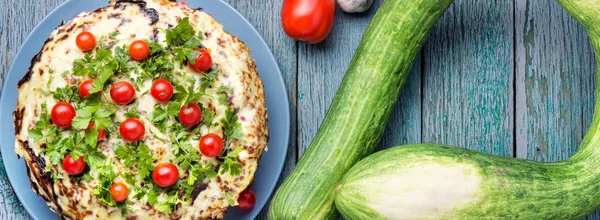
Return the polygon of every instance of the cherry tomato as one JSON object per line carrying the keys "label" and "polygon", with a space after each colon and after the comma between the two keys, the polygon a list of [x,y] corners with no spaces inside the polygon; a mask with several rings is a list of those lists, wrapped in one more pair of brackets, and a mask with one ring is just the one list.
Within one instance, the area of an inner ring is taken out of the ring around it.
{"label": "cherry tomato", "polygon": [[188,61],[188,66],[193,70],[196,72],[205,72],[211,68],[212,66],[212,58],[210,54],[206,49],[202,48],[195,49],[201,53],[194,58],[195,63],[193,64]]}
{"label": "cherry tomato", "polygon": [[223,142],[222,138],[218,135],[213,133],[209,133],[209,134],[204,135],[200,140],[199,144],[202,155],[209,157],[218,157],[223,149]]}
{"label": "cherry tomato", "polygon": [[51,114],[52,122],[57,126],[61,128],[67,128],[71,126],[73,118],[76,116],[76,111],[74,107],[69,103],[65,102],[57,102],[52,109]]}
{"label": "cherry tomato", "polygon": [[95,48],[96,44],[96,40],[93,34],[89,32],[85,31],[82,31],[76,38],[76,44],[82,51],[86,52],[91,50]]}
{"label": "cherry tomato", "polygon": [[193,103],[190,103],[186,106],[182,106],[179,113],[179,120],[183,125],[187,127],[191,127],[197,125],[200,121],[202,117],[202,112],[200,108],[197,104]]}
{"label": "cherry tomato", "polygon": [[315,44],[321,42],[327,37],[331,30],[334,22],[335,8],[335,4],[334,0],[284,0],[281,12],[282,25],[285,32],[288,36],[298,41],[309,44]]}
{"label": "cherry tomato", "polygon": [[78,90],[78,92],[80,96],[80,97],[84,98],[86,97],[91,94],[90,93],[89,90],[95,87],[92,84],[93,80],[91,79],[89,79],[84,81],[79,85]]}
{"label": "cherry tomato", "polygon": [[86,166],[86,162],[84,161],[83,157],[79,157],[78,160],[74,160],[71,156],[70,154],[67,154],[64,159],[63,162],[63,169],[68,173],[71,175],[77,175],[82,173]]}
{"label": "cherry tomato", "polygon": [[168,101],[172,96],[174,91],[172,85],[168,80],[160,78],[154,81],[151,88],[151,94],[157,101],[162,102]]}
{"label": "cherry tomato", "polygon": [[[98,129],[98,135],[97,140],[98,142],[103,141],[106,137],[107,133],[106,129]],[[94,122],[90,122],[86,130],[89,130],[93,128],[94,126],[95,128],[95,124]]]}
{"label": "cherry tomato", "polygon": [[128,82],[124,81],[122,81],[115,84],[113,84],[110,90],[110,94],[112,99],[116,104],[120,105],[124,105],[128,104],[133,101],[135,97],[136,91],[132,84]]}
{"label": "cherry tomato", "polygon": [[124,121],[120,124],[119,131],[121,135],[126,141],[134,142],[142,139],[145,133],[145,127],[143,123],[139,119],[135,118],[129,118]]}
{"label": "cherry tomato", "polygon": [[248,188],[243,191],[240,194],[237,201],[238,201],[238,206],[236,206],[240,209],[247,210],[251,209],[254,205],[256,201],[256,196],[254,192],[249,188]]}
{"label": "cherry tomato", "polygon": [[187,7],[188,6],[186,2],[178,2],[177,1],[176,6],[180,7],[184,6]]}
{"label": "cherry tomato", "polygon": [[154,182],[158,185],[162,187],[167,187],[172,185],[177,182],[177,181],[179,177],[178,169],[174,164],[167,162],[159,164],[154,168],[152,175]]}
{"label": "cherry tomato", "polygon": [[118,182],[114,182],[110,189],[111,190],[109,190],[112,196],[112,199],[117,202],[121,202],[127,199],[128,193],[128,188],[124,183]]}
{"label": "cherry tomato", "polygon": [[140,61],[144,60],[145,59],[149,56],[150,52],[150,48],[147,42],[146,42],[142,40],[137,40],[133,42],[132,42],[129,48],[130,56],[134,59]]}

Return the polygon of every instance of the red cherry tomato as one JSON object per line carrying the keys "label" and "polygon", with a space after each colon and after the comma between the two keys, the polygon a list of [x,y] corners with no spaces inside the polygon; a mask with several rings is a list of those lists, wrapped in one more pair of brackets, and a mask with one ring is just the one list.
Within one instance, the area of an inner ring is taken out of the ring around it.
{"label": "red cherry tomato", "polygon": [[200,54],[196,56],[194,65],[188,61],[188,66],[193,70],[196,72],[205,72],[209,70],[212,66],[212,58],[210,54],[206,49],[202,48],[197,48],[196,50],[200,52]]}
{"label": "red cherry tomato", "polygon": [[142,139],[145,133],[145,127],[143,123],[139,119],[135,118],[129,118],[124,121],[120,124],[119,131],[121,135],[126,141],[134,142]]}
{"label": "red cherry tomato", "polygon": [[84,81],[79,85],[78,90],[78,92],[80,96],[80,97],[84,98],[86,97],[91,94],[90,93],[89,90],[95,87],[92,84],[93,80],[91,79],[89,79]]}
{"label": "red cherry tomato", "polygon": [[[103,141],[106,137],[107,133],[106,129],[98,129],[98,135],[97,140],[98,142]],[[89,130],[93,128],[94,126],[95,128],[95,124],[94,122],[90,122],[86,130]]]}
{"label": "red cherry tomato", "polygon": [[180,7],[184,6],[187,7],[188,6],[186,2],[178,2],[177,1],[176,6]]}
{"label": "red cherry tomato", "polygon": [[240,209],[247,210],[251,209],[254,205],[256,201],[256,196],[254,192],[249,188],[248,188],[243,191],[240,194],[237,201],[238,201],[238,206],[236,206]]}
{"label": "red cherry tomato", "polygon": [[76,38],[76,44],[82,51],[86,52],[91,50],[95,48],[96,44],[96,40],[93,34],[89,32],[85,31],[83,32],[81,32]]}
{"label": "red cherry tomato", "polygon": [[151,88],[151,94],[157,101],[162,102],[168,101],[172,96],[173,94],[173,87],[171,83],[167,80],[162,78],[154,81]]}
{"label": "red cherry tomato", "polygon": [[149,56],[150,52],[150,48],[148,44],[148,43],[142,40],[137,40],[133,42],[132,42],[129,49],[130,55],[133,59],[140,61],[144,60],[145,59]]}
{"label": "red cherry tomato", "polygon": [[111,186],[110,190],[109,190],[112,196],[112,199],[117,202],[121,202],[127,199],[128,193],[128,187],[124,184],[120,182],[116,182]]}
{"label": "red cherry tomato", "polygon": [[113,84],[110,90],[110,94],[112,99],[116,104],[120,105],[124,105],[128,104],[133,101],[135,97],[136,91],[132,84],[128,82],[124,81],[122,81],[115,84]]}
{"label": "red cherry tomato", "polygon": [[191,127],[197,125],[200,121],[202,117],[202,112],[200,108],[197,104],[193,103],[190,103],[186,106],[182,106],[179,113],[179,120],[183,125],[187,127]]}
{"label": "red cherry tomato", "polygon": [[335,8],[335,4],[334,0],[284,0],[281,12],[282,25],[285,32],[288,36],[298,41],[309,44],[315,44],[321,42],[327,37],[331,30],[334,22]]}
{"label": "red cherry tomato", "polygon": [[162,187],[167,187],[172,185],[177,182],[177,181],[179,177],[178,169],[175,165],[171,163],[166,162],[164,163],[158,164],[154,169],[152,175],[154,182],[158,185]]}
{"label": "red cherry tomato", "polygon": [[57,126],[61,128],[67,128],[71,126],[73,118],[76,116],[76,111],[73,106],[69,103],[65,102],[57,102],[52,109],[51,114],[52,122]]}
{"label": "red cherry tomato", "polygon": [[71,175],[77,175],[82,173],[86,166],[86,162],[84,161],[83,157],[79,157],[78,160],[74,160],[71,156],[70,154],[67,154],[63,161],[63,169],[68,173]]}
{"label": "red cherry tomato", "polygon": [[202,155],[209,157],[215,157],[219,156],[223,149],[223,142],[222,138],[218,135],[213,133],[209,133],[209,134],[204,135],[200,140],[199,144]]}

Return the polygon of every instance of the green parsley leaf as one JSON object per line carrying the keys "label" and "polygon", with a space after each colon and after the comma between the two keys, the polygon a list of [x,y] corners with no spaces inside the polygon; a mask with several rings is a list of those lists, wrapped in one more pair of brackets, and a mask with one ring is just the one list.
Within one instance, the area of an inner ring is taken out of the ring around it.
{"label": "green parsley leaf", "polygon": [[116,206],[116,202],[112,198],[110,191],[110,187],[111,187],[117,175],[114,173],[111,160],[101,166],[99,166],[97,170],[98,172],[97,177],[98,183],[96,188],[91,192],[97,196],[99,201],[106,204],[110,206]]}
{"label": "green parsley leaf", "polygon": [[134,151],[132,146],[126,145],[122,145],[116,148],[115,151],[115,153],[117,158],[122,160],[126,167],[131,167],[132,165],[136,160],[135,155],[136,157],[136,152]]}
{"label": "green parsley leaf", "polygon": [[238,122],[238,117],[234,114],[234,110],[230,108],[228,108],[225,113],[225,118],[221,119],[220,123],[223,128],[224,134],[228,139],[239,139],[243,137],[243,134],[241,130],[241,123]]}
{"label": "green parsley leaf", "polygon": [[36,128],[32,129],[31,128],[28,132],[30,138],[31,138],[36,142],[40,140],[44,137],[44,135],[41,130],[42,129]]}
{"label": "green parsley leaf", "polygon": [[195,34],[195,32],[192,26],[190,25],[188,17],[184,17],[179,20],[177,25],[171,29],[165,31],[166,33],[166,41],[168,45],[173,46],[180,46],[184,45],[187,41],[193,38]]}
{"label": "green parsley leaf", "polygon": [[141,177],[144,178],[148,177],[150,175],[154,168],[153,161],[153,156],[152,152],[148,146],[144,142],[140,142],[137,148],[137,161],[138,171]]}
{"label": "green parsley leaf", "polygon": [[170,51],[167,48],[160,44],[155,42],[148,42],[151,50],[149,57],[140,63],[140,67],[142,68],[141,78],[157,78],[161,72],[168,72],[174,70],[174,65],[172,60]]}
{"label": "green parsley leaf", "polygon": [[220,174],[224,174],[228,172],[233,176],[237,176],[241,174],[242,165],[238,162],[238,157],[239,153],[244,149],[240,146],[227,154],[227,156],[221,158],[223,159],[223,164],[221,164],[221,169]]}
{"label": "green parsley leaf", "polygon": [[228,204],[232,207],[236,205],[235,203],[235,199],[234,201],[233,196],[231,192],[229,191],[223,195],[226,200],[227,200]]}
{"label": "green parsley leaf", "polygon": [[216,93],[218,96],[218,100],[219,104],[228,106],[229,104],[229,98],[228,93],[232,92],[230,91],[232,90],[225,86],[221,86],[217,89]]}
{"label": "green parsley leaf", "polygon": [[213,120],[215,115],[215,113],[212,109],[208,108],[202,108],[202,121],[206,126],[210,128],[213,124]]}
{"label": "green parsley leaf", "polygon": [[127,110],[124,114],[125,117],[130,118],[140,118],[138,110],[135,108],[131,108]]}
{"label": "green parsley leaf", "polygon": [[53,94],[53,98],[56,100],[60,101],[69,102],[75,103],[80,102],[81,98],[79,95],[78,90],[78,86],[76,85],[70,85],[72,86],[67,86],[62,88],[58,88],[54,91],[50,92]]}
{"label": "green parsley leaf", "polygon": [[168,199],[162,202],[157,206],[157,210],[161,212],[169,214],[175,209],[178,204],[182,203],[178,196],[178,192],[174,191],[176,192],[173,194],[168,195]]}

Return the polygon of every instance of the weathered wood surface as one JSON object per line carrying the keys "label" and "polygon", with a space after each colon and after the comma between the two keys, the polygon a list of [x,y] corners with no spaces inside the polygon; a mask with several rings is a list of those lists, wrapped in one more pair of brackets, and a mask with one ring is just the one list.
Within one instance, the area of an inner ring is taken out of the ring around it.
{"label": "weathered wood surface", "polygon": [[[554,1],[519,0],[511,1],[479,1],[457,0],[436,26],[421,55],[417,60],[386,130],[380,149],[401,144],[427,142],[450,144],[494,154],[547,161],[563,160],[574,153],[591,120],[594,101],[595,69],[593,54],[583,29]],[[333,32],[325,42],[315,45],[299,44],[287,38],[280,27],[279,12],[282,0],[226,0],[252,23],[263,37],[273,52],[282,71],[288,93],[292,121],[290,142],[286,165],[280,178],[287,176],[316,133],[366,26],[382,0],[375,0],[374,7],[364,14],[346,14],[338,10]],[[24,39],[46,14],[65,0],[0,0],[0,87],[12,61]],[[29,217],[14,195],[4,171],[4,166],[0,163],[0,219],[28,219]],[[266,219],[266,206],[257,219]],[[600,214],[596,213],[587,218],[600,220]]]}

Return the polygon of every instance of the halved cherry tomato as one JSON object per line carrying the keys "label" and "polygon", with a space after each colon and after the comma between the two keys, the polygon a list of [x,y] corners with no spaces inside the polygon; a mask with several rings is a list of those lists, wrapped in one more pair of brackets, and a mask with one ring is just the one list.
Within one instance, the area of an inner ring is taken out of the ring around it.
{"label": "halved cherry tomato", "polygon": [[89,79],[84,81],[79,85],[78,90],[78,92],[80,96],[80,97],[84,98],[86,97],[91,94],[90,93],[89,90],[95,87],[92,84],[93,80],[91,79]]}
{"label": "halved cherry tomato", "polygon": [[133,142],[138,141],[142,139],[145,133],[145,127],[143,123],[139,119],[135,118],[129,118],[122,122],[119,128],[119,131],[122,137],[127,141]]}
{"label": "halved cherry tomato", "polygon": [[155,80],[152,85],[150,93],[157,101],[162,102],[168,101],[172,96],[173,94],[173,87],[171,83],[168,80],[160,78],[160,79]]}
{"label": "halved cherry tomato", "polygon": [[186,106],[182,106],[179,113],[179,120],[183,125],[187,127],[191,127],[197,125],[200,121],[202,117],[202,112],[200,108],[197,104],[193,103],[190,103]]}
{"label": "halved cherry tomato", "polygon": [[117,202],[121,202],[127,199],[128,193],[128,188],[124,183],[118,182],[114,182],[110,189],[111,190],[109,190],[112,196],[112,199]]}
{"label": "halved cherry tomato", "polygon": [[195,57],[194,62],[196,63],[192,64],[188,59],[188,66],[193,70],[196,72],[205,72],[209,70],[212,66],[212,58],[210,54],[206,49],[202,48],[195,49],[201,53]]}
{"label": "halved cherry tomato", "polygon": [[96,40],[93,34],[89,32],[85,31],[82,31],[76,38],[76,44],[82,51],[86,52],[91,50],[95,48],[96,44]]}
{"label": "halved cherry tomato", "polygon": [[154,182],[161,187],[167,187],[172,185],[177,182],[177,181],[179,177],[178,169],[174,164],[167,162],[159,164],[154,168],[152,175]]}
{"label": "halved cherry tomato", "polygon": [[240,209],[246,210],[251,209],[254,205],[256,201],[256,196],[254,192],[249,188],[248,188],[243,191],[240,194],[237,201],[238,201],[238,206],[236,206]]}
{"label": "halved cherry tomato", "polygon": [[216,157],[220,155],[223,149],[223,142],[222,138],[218,135],[213,133],[211,133],[204,135],[200,140],[199,145],[202,155],[209,157]]}
{"label": "halved cherry tomato", "polygon": [[77,175],[82,173],[86,166],[86,162],[84,161],[83,157],[79,157],[78,160],[74,160],[70,154],[67,154],[64,159],[62,165],[63,163],[63,168],[65,171],[71,175]]}
{"label": "halved cherry tomato", "polygon": [[134,87],[131,83],[124,81],[122,81],[115,84],[113,84],[110,90],[110,94],[112,99],[116,104],[120,105],[124,105],[128,104],[133,101],[135,97],[136,91]]}
{"label": "halved cherry tomato", "polygon": [[335,4],[334,0],[284,0],[281,12],[282,25],[285,32],[288,36],[298,41],[308,44],[315,44],[321,42],[327,37],[331,30],[334,22],[335,8]]}
{"label": "halved cherry tomato", "polygon": [[[103,141],[106,137],[107,133],[106,129],[98,129],[98,135],[97,140],[98,142]],[[90,122],[86,130],[89,130],[95,127],[95,123],[94,122]]]}
{"label": "halved cherry tomato", "polygon": [[150,52],[150,48],[148,44],[148,43],[143,40],[137,40],[133,42],[132,42],[129,48],[130,56],[134,59],[140,61],[144,60],[145,59],[149,56]]}
{"label": "halved cherry tomato", "polygon": [[76,111],[74,107],[69,103],[65,102],[57,102],[52,109],[51,114],[52,122],[57,126],[61,128],[67,128],[71,126],[73,118],[76,116]]}
{"label": "halved cherry tomato", "polygon": [[177,1],[176,6],[180,7],[184,6],[187,7],[188,6],[186,2],[178,2]]}

